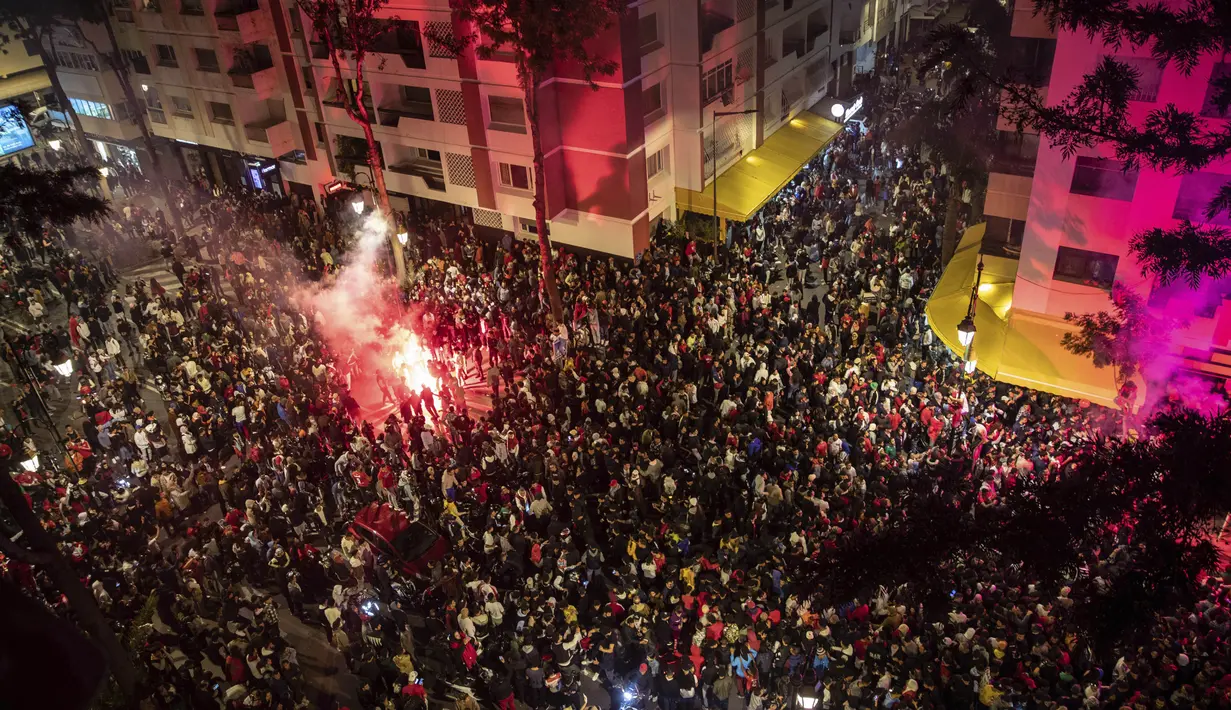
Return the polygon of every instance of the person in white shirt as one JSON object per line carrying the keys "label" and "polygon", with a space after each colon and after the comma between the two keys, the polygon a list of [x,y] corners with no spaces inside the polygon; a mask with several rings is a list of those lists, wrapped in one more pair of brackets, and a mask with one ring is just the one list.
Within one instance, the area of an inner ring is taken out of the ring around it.
{"label": "person in white shirt", "polygon": [[241,399],[236,401],[235,405],[231,411],[237,429],[245,440],[249,438],[249,434],[246,424],[247,414],[244,400]]}

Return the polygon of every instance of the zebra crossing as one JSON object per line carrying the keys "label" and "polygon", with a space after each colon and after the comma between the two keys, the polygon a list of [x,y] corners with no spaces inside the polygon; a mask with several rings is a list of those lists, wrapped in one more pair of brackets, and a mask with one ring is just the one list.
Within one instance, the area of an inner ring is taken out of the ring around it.
{"label": "zebra crossing", "polygon": [[[121,281],[126,285],[133,284],[140,280],[144,280],[148,287],[154,280],[167,291],[168,297],[175,298],[184,287],[170,268],[170,263],[164,259],[160,258],[155,260],[134,266],[120,271]],[[222,283],[222,289],[225,296],[229,299],[235,299],[234,290],[230,282],[224,279]],[[189,264],[185,264],[188,269],[193,267]]]}

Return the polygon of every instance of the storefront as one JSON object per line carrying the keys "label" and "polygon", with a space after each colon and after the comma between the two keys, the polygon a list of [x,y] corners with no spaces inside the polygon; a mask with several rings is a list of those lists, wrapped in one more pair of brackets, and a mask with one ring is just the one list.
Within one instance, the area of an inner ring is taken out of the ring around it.
{"label": "storefront", "polygon": [[177,144],[187,169],[193,177],[203,177],[211,186],[234,189],[243,188],[258,191],[268,191],[281,198],[286,195],[277,161],[269,158],[247,155],[178,139]]}

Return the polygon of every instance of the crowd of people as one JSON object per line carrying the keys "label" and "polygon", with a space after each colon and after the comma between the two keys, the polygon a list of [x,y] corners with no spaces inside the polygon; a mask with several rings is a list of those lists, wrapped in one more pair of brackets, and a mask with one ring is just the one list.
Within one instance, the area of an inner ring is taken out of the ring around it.
{"label": "crowd of people", "polygon": [[[491,398],[411,389],[383,374],[381,387],[399,406],[384,422],[371,420],[352,387],[367,374],[320,335],[318,320],[287,300],[294,285],[345,268],[346,217],[310,203],[235,196],[190,205],[205,229],[175,238],[158,213],[124,210],[101,241],[155,240],[183,285],[173,297],[160,283],[120,284],[112,267],[52,239],[7,265],[13,292],[43,306],[30,336],[7,337],[6,362],[29,373],[8,446],[29,451],[39,395],[58,401],[76,383],[82,422],[63,431],[66,458],[56,469],[22,474],[20,482],[116,629],[148,628],[135,651],[149,691],[142,702],[155,708],[418,708],[448,697],[462,707],[792,708],[799,694],[815,695],[821,708],[1213,708],[1231,705],[1225,591],[1211,580],[1208,600],[1156,623],[1153,645],[1124,649],[1119,659],[1098,658],[1068,617],[1072,590],[1039,586],[992,561],[967,573],[944,615],[928,615],[901,589],[841,599],[808,573],[810,562],[858,531],[874,530],[898,513],[909,482],[954,459],[974,462],[968,483],[990,507],[1003,487],[1059,470],[1061,437],[1104,426],[1094,407],[964,374],[923,323],[922,308],[939,272],[939,236],[950,186],[942,170],[887,136],[910,97],[888,89],[868,97],[866,128],[848,128],[723,248],[701,246],[684,230],[664,227],[635,262],[557,253],[565,322],[553,323],[540,293],[537,244],[484,241],[463,218],[421,219],[408,316],[433,354],[482,380]],[[381,504],[447,539],[448,551],[418,576],[403,574],[398,553],[350,526],[357,512]],[[305,671],[279,617],[288,614],[320,629],[358,680],[354,700],[327,696]],[[6,557],[2,573],[54,607],[59,598],[38,566]],[[1115,565],[1125,543],[1112,539],[1089,573]],[[67,356],[79,376],[65,380],[54,367]]]}

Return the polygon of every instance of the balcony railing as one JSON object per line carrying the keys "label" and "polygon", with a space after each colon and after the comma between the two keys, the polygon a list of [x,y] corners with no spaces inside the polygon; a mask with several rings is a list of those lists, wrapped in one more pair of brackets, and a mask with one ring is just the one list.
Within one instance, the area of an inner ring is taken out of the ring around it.
{"label": "balcony railing", "polygon": [[995,156],[992,160],[990,167],[990,171],[1023,177],[1033,177],[1035,172],[1036,160],[1027,157],[1004,155],[1006,156]]}
{"label": "balcony railing", "polygon": [[439,161],[421,160],[413,160],[392,165],[387,168],[390,172],[417,177],[424,180],[430,190],[442,191],[446,189],[442,165]]}
{"label": "balcony railing", "polygon": [[435,116],[431,102],[405,102],[397,104],[379,107],[380,124],[389,127],[396,127],[401,117],[427,121],[435,121]]}

